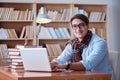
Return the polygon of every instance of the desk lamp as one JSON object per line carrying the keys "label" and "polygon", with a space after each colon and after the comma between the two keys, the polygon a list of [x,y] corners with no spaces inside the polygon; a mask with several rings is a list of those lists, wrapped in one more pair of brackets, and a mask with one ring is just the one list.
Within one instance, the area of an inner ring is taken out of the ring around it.
{"label": "desk lamp", "polygon": [[[48,16],[46,13],[46,8],[45,7],[41,7],[39,10],[39,11],[38,15],[36,19],[36,23],[39,23],[39,27],[41,28],[41,24],[48,23],[52,21]],[[28,43],[28,39],[26,37],[24,45],[27,45]],[[40,31],[40,29],[39,29],[37,34],[37,36]]]}

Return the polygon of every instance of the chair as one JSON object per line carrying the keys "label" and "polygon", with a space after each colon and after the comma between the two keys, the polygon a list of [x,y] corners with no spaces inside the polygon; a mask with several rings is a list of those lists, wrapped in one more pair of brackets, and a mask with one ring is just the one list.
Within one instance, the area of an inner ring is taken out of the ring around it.
{"label": "chair", "polygon": [[120,63],[119,65],[120,61],[120,53],[115,51],[110,51],[109,54],[110,61],[114,74],[114,80],[120,80]]}

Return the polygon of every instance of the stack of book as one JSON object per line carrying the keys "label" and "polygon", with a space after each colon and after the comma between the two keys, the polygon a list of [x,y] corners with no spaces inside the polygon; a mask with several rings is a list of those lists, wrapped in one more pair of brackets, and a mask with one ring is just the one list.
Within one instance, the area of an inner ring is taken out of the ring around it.
{"label": "stack of book", "polygon": [[20,36],[18,36],[16,31],[14,30],[16,29],[10,29],[0,28],[0,39],[5,39],[18,38],[25,38],[25,37],[29,38],[33,38],[34,36],[34,26],[28,25],[24,26],[23,27],[23,28],[21,32]]}
{"label": "stack of book", "polygon": [[34,38],[34,26],[28,25],[25,26],[24,25],[19,38],[26,38],[24,37],[30,38]]}
{"label": "stack of book", "polygon": [[5,66],[3,65],[8,65],[12,62],[11,61],[9,58],[7,45],[5,44],[0,44],[0,65]]}
{"label": "stack of book", "polygon": [[9,58],[7,45],[5,44],[0,44],[0,57],[3,58]]}
{"label": "stack of book", "polygon": [[90,12],[89,20],[92,22],[93,21],[105,21],[106,15],[106,13],[105,12],[101,12],[94,11]]}
{"label": "stack of book", "polygon": [[24,21],[29,20],[33,20],[33,12],[34,14],[33,10],[25,9],[27,10],[16,10],[13,8],[8,8],[0,7],[0,20],[26,20]]}
{"label": "stack of book", "polygon": [[49,59],[52,60],[52,59],[57,57],[58,56],[62,53],[62,48],[61,50],[60,44],[46,44],[46,46],[48,53]]}
{"label": "stack of book", "polygon": [[75,7],[74,10],[74,14],[82,14],[88,17],[88,12],[86,10],[82,9],[78,8],[80,7]]}
{"label": "stack of book", "polygon": [[88,29],[91,31],[92,31],[92,33],[96,34],[96,29],[97,28],[93,27]]}
{"label": "stack of book", "polygon": [[15,30],[16,29],[8,29],[0,28],[0,39],[5,39],[14,38],[18,38],[17,34]]}
{"label": "stack of book", "polygon": [[75,7],[74,10],[74,14],[82,14],[88,17],[91,22],[94,21],[92,22],[97,21],[95,22],[100,21],[105,21],[106,15],[106,13],[104,12],[92,11],[88,13],[86,10],[82,9],[78,8],[80,7]]}
{"label": "stack of book", "polygon": [[101,28],[103,27],[99,28],[93,27],[88,29],[92,31],[92,33],[99,35],[98,36],[103,38],[106,39],[105,37],[106,37],[105,33],[106,35],[105,28]]}
{"label": "stack of book", "polygon": [[20,55],[20,50],[16,48],[9,48],[8,50],[11,61],[11,66],[10,64],[11,70],[11,71],[18,72],[23,72],[24,70],[22,59]]}
{"label": "stack of book", "polygon": [[64,20],[65,21],[70,20],[71,16],[72,16],[71,9],[67,8],[69,9],[62,8],[61,9],[57,11],[58,10],[48,10],[48,13],[47,14],[51,19],[56,21],[57,20]]}
{"label": "stack of book", "polygon": [[60,38],[58,39],[63,38],[65,39],[65,38],[69,39],[70,37],[70,33],[69,33],[67,28],[63,27],[54,28],[50,27],[46,27],[42,26],[40,31],[37,36],[38,36],[39,39],[43,38],[52,39],[57,39]]}

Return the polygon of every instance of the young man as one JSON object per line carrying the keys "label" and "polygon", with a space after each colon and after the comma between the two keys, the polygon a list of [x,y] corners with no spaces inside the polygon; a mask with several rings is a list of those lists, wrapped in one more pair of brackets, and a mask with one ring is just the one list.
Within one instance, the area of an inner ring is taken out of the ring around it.
{"label": "young man", "polygon": [[[106,44],[105,40],[99,37],[95,34],[92,33],[89,29],[89,21],[87,17],[81,14],[78,14],[76,15],[71,18],[71,23],[74,35],[76,36],[76,38],[69,41],[68,41],[66,46],[64,50],[60,56],[59,56],[51,62],[51,66],[53,70],[58,68],[62,68],[76,70],[81,70],[86,71],[84,70],[95,71],[99,71],[109,73],[113,74],[112,73],[112,71],[110,65],[108,54],[107,44]],[[71,60],[72,62],[69,64],[63,64],[66,62]]]}

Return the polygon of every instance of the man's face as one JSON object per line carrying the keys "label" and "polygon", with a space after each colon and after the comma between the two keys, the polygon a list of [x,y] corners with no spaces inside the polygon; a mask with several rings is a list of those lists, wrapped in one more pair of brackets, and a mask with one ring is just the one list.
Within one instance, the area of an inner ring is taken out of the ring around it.
{"label": "man's face", "polygon": [[74,19],[71,24],[72,24],[72,26],[73,32],[76,37],[81,39],[85,37],[84,36],[87,34],[88,28],[89,27],[85,24],[86,23],[79,19]]}

